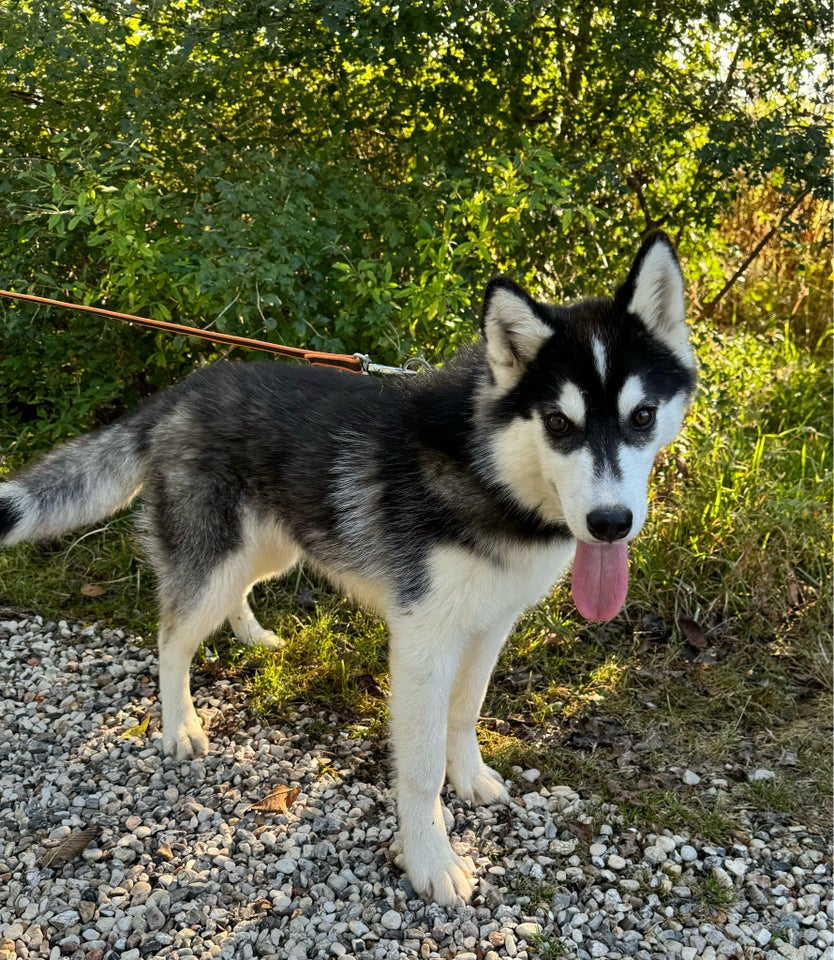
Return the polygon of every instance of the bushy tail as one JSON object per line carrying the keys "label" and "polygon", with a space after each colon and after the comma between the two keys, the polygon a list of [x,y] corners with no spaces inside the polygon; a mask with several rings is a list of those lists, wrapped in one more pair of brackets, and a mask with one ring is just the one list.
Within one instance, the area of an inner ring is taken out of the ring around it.
{"label": "bushy tail", "polygon": [[0,545],[9,545],[25,540],[50,539],[109,516],[130,503],[141,489],[144,471],[139,431],[136,423],[128,419],[63,444],[7,482],[0,484]]}

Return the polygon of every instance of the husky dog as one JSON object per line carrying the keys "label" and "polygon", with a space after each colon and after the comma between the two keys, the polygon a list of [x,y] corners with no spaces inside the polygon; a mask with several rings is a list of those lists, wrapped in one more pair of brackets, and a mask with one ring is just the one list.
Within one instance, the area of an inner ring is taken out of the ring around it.
{"label": "husky dog", "polygon": [[0,544],[53,537],[110,515],[143,493],[142,537],[158,579],[160,680],[164,750],[178,760],[207,753],[208,741],[189,694],[189,665],[201,642],[227,619],[242,642],[277,646],[281,641],[258,623],[246,600],[253,583],[286,573],[301,559],[386,618],[390,633],[390,714],[401,846],[405,869],[416,891],[446,906],[471,896],[473,879],[447,838],[440,793],[446,778],[461,799],[484,805],[508,800],[505,782],[482,760],[475,731],[485,691],[500,650],[520,613],[545,595],[573,558],[572,591],[579,611],[589,619],[610,620],[625,602],[628,576],[627,544],[640,532],[647,513],[647,483],[656,453],[677,435],[695,384],[695,363],[684,318],[684,282],[669,238],[656,232],[644,241],[626,280],[613,297],[560,306],[539,303],[508,278],[496,278],[485,289],[480,340],[436,371],[390,381],[275,363],[219,363],[203,368],[104,429],[66,443],[0,487]]}

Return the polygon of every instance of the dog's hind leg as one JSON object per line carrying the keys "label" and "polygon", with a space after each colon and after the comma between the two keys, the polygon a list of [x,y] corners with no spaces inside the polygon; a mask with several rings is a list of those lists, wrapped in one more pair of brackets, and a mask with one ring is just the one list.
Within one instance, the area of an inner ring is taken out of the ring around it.
{"label": "dog's hind leg", "polygon": [[203,580],[199,590],[188,589],[188,583],[166,580],[160,582],[161,612],[159,638],[159,667],[163,728],[163,746],[166,753],[179,759],[203,755],[207,752],[208,740],[194,708],[190,690],[189,674],[192,658],[203,641],[238,609],[247,584],[252,583],[250,557],[244,552],[231,556],[217,565]]}
{"label": "dog's hind leg", "polygon": [[194,424],[183,415],[167,424],[168,432],[157,439],[163,468],[150,470],[146,490],[146,508],[140,524],[146,549],[158,576],[160,608],[159,655],[164,750],[179,759],[207,753],[208,741],[192,703],[189,680],[190,663],[200,644],[226,620],[233,618],[250,628],[256,621],[245,599],[251,585],[296,560],[297,548],[290,548],[280,530],[246,514],[234,474],[224,473],[222,461],[213,468],[207,452],[188,434]]}
{"label": "dog's hind leg", "polygon": [[[277,535],[270,538],[266,546],[257,545],[253,551],[253,562],[256,568],[257,580],[277,578],[288,572],[299,560],[299,550],[295,545]],[[283,642],[275,633],[264,628],[257,619],[248,601],[249,592],[254,584],[250,583],[244,592],[238,610],[229,617],[229,622],[236,639],[242,644],[248,646],[261,646],[272,649],[282,646]]]}
{"label": "dog's hind leg", "polygon": [[514,621],[496,623],[489,631],[475,634],[469,637],[460,662],[449,702],[447,742],[447,778],[460,798],[478,804],[508,802],[509,796],[501,776],[483,761],[477,739],[476,727],[488,684],[496,661]]}
{"label": "dog's hind leg", "polygon": [[248,590],[243,598],[238,611],[228,618],[236,640],[245,646],[261,646],[272,649],[279,647],[284,643],[275,633],[263,627],[254,614],[248,601]]}
{"label": "dog's hind leg", "polygon": [[192,659],[200,644],[222,620],[215,622],[198,609],[184,616],[170,612],[161,614],[159,635],[159,680],[162,717],[163,746],[165,753],[179,760],[207,754],[208,740],[194,707],[191,695],[189,673]]}

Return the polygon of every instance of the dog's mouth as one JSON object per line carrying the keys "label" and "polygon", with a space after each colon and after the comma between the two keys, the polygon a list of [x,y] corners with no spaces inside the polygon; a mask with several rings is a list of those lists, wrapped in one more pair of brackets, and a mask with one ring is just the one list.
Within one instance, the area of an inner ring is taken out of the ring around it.
{"label": "dog's mouth", "polygon": [[612,619],[623,607],[628,589],[628,545],[625,541],[589,543],[578,539],[572,573],[572,595],[577,608],[584,618],[591,620],[604,621]]}

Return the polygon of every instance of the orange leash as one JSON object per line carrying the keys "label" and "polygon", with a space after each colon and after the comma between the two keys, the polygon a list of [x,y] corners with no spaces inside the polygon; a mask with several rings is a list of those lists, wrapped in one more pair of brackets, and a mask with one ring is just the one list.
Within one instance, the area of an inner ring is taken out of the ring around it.
{"label": "orange leash", "polygon": [[358,354],[350,355],[308,350],[219,332],[211,332],[180,324],[152,319],[90,306],[59,301],[43,297],[0,290],[0,297],[20,300],[73,310],[79,310],[134,323],[144,326],[186,336],[201,338],[208,341],[268,352],[281,356],[301,359],[311,364],[329,366],[357,373],[366,372],[375,365],[370,364],[368,358]]}

